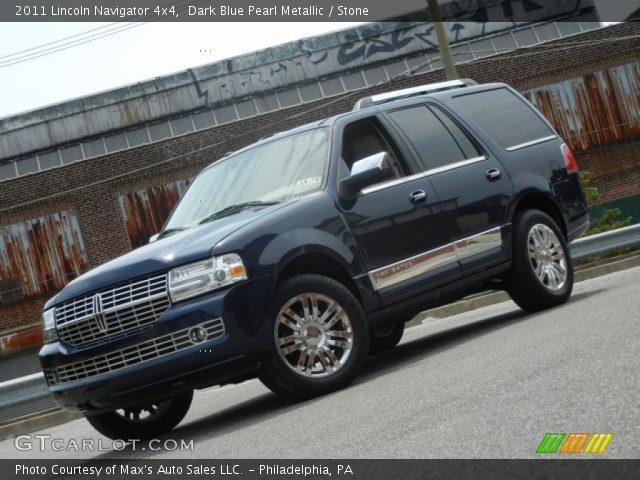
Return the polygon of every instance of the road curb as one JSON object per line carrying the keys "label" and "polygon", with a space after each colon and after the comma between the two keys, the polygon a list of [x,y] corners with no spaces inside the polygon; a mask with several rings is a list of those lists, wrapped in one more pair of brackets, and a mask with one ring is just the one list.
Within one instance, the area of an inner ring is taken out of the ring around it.
{"label": "road curb", "polygon": [[[425,311],[417,315],[414,319],[407,323],[407,327],[417,326],[430,319],[434,320],[468,312],[477,309],[510,300],[509,296],[506,292],[498,291],[478,295],[474,295],[453,303]],[[640,255],[635,255],[624,259],[601,264],[597,264],[593,266],[586,265],[583,269],[576,270],[574,276],[575,282],[580,282],[601,276],[635,267],[640,266]]]}
{"label": "road curb", "polygon": [[83,417],[81,413],[64,410],[58,410],[48,413],[35,415],[31,417],[22,419],[10,424],[0,426],[0,441],[12,438],[18,435],[33,432],[47,428],[53,427]]}

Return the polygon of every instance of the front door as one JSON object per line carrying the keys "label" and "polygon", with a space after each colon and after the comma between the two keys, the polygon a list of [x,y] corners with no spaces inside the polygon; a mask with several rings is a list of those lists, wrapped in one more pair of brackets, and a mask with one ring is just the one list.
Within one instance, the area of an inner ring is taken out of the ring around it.
{"label": "front door", "polygon": [[372,116],[349,123],[341,131],[342,177],[347,176],[353,162],[381,151],[387,151],[393,158],[394,178],[364,189],[356,199],[340,199],[340,207],[361,252],[370,278],[384,305],[426,290],[436,283],[459,278],[460,271],[453,248],[442,247],[446,242],[439,224],[439,201],[430,180],[422,175],[409,161],[401,146],[384,127],[379,118]]}

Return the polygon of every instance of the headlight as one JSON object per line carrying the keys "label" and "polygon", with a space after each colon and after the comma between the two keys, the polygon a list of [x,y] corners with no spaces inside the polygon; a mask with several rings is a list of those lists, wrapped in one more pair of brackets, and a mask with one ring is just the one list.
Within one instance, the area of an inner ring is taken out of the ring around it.
{"label": "headlight", "polygon": [[169,292],[173,303],[210,291],[247,279],[246,270],[240,257],[236,254],[227,254],[186,265],[171,270],[169,276]]}
{"label": "headlight", "polygon": [[43,316],[43,341],[45,344],[54,342],[58,340],[58,336],[55,324],[55,317],[54,308],[44,311]]}

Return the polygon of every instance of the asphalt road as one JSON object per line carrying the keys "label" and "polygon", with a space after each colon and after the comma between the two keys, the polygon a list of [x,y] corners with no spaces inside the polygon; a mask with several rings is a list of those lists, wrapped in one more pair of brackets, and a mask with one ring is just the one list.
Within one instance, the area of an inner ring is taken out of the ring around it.
{"label": "asphalt road", "polygon": [[[197,392],[189,415],[176,430],[164,438],[193,440],[193,451],[152,451],[140,444],[137,451],[85,452],[19,452],[11,439],[0,443],[0,458],[76,458],[83,457],[120,458],[518,458],[536,457],[535,449],[546,432],[613,432],[613,438],[602,458],[640,458],[640,267],[579,283],[568,305],[538,314],[524,314],[511,301],[441,320],[431,320],[408,330],[397,349],[370,359],[364,372],[351,387],[325,397],[296,404],[285,404],[257,381]],[[83,418],[42,432],[63,440],[102,439],[104,448],[111,443],[93,431]]]}

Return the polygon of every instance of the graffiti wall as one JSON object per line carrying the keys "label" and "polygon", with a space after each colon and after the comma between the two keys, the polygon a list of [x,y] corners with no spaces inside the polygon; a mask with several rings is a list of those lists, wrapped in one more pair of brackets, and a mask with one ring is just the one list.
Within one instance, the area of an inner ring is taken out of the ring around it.
{"label": "graffiti wall", "polygon": [[187,189],[189,180],[180,180],[163,185],[150,187],[118,196],[118,201],[132,247],[136,248],[147,243],[149,238],[159,231],[183,192]]}
{"label": "graffiti wall", "polygon": [[640,61],[587,74],[580,77],[530,90],[524,94],[553,124],[560,134],[574,150],[579,151],[603,146],[640,136]]}
{"label": "graffiti wall", "polygon": [[0,225],[0,304],[12,303],[26,297],[57,290],[89,268],[88,258],[76,216],[71,210],[66,210],[45,215],[19,223]]}

